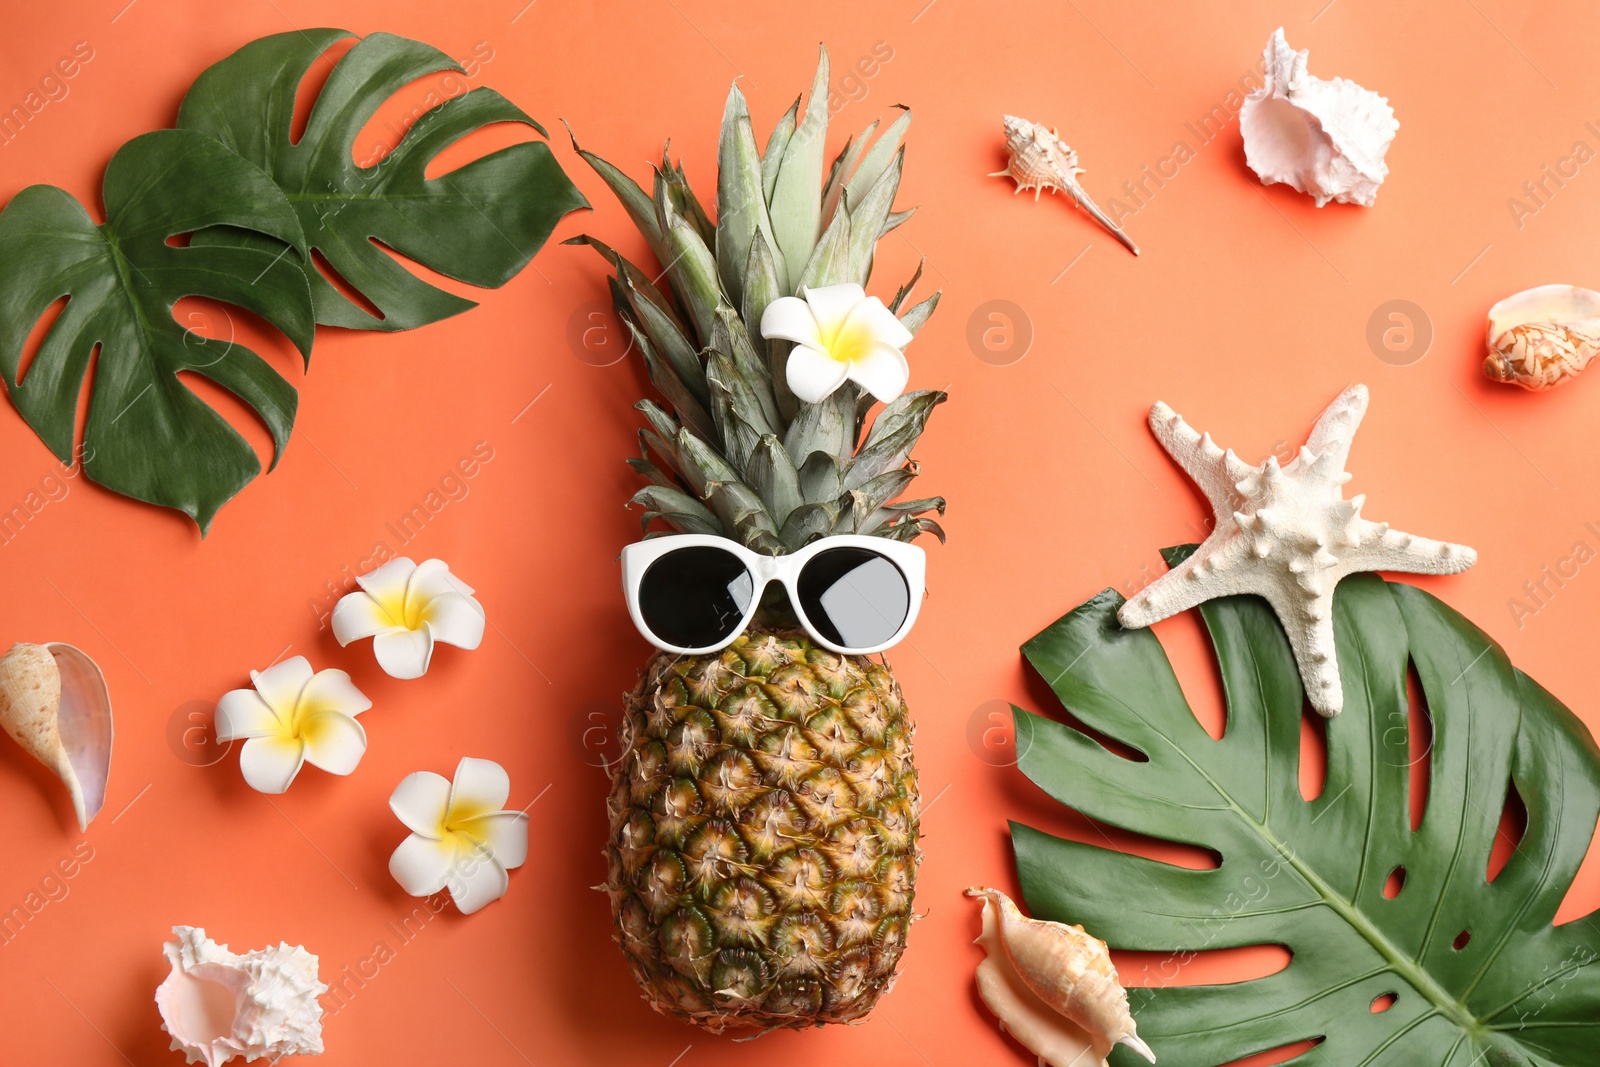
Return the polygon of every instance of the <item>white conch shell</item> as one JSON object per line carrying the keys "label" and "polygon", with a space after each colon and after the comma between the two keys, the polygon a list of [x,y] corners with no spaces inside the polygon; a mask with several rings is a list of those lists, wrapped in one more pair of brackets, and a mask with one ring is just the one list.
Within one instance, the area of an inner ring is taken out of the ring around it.
{"label": "white conch shell", "polygon": [[1571,380],[1600,352],[1600,292],[1568,285],[1545,285],[1519,292],[1493,305],[1488,314],[1487,343],[1489,353],[1484,362],[1484,373],[1493,380],[1515,384],[1533,391],[1548,390]]}
{"label": "white conch shell", "polygon": [[1384,97],[1343,78],[1324,80],[1307,73],[1308,50],[1292,51],[1280,26],[1265,47],[1265,84],[1247,97],[1240,110],[1240,126],[1247,163],[1266,185],[1282,182],[1314,198],[1319,208],[1331,200],[1371,207],[1378,188],[1389,172],[1383,159],[1400,125]]}
{"label": "white conch shell", "polygon": [[61,643],[36,644],[16,643],[0,660],[0,726],[25,750],[54,772],[68,788],[81,830],[85,828],[104,806],[113,739],[111,704],[103,674],[93,660],[77,648]]}
{"label": "white conch shell", "polygon": [[1105,943],[1076,926],[1025,917],[1004,893],[986,886],[967,889],[966,896],[982,898],[982,933],[977,941],[987,954],[976,973],[979,995],[1000,1020],[1001,1026],[1049,1067],[1106,1067],[1105,1060],[1114,1045],[1125,1044],[1153,1063],[1157,1057],[1137,1035],[1124,988],[1120,984]]}
{"label": "white conch shell", "polygon": [[164,943],[164,952],[173,969],[156,991],[155,1000],[162,1017],[162,1027],[172,1038],[171,1049],[185,1053],[187,1063],[218,1067],[241,1055],[248,1062],[266,1056],[274,1063],[284,1056],[322,1054],[321,1021],[323,1010],[317,998],[329,988],[317,978],[318,958],[299,946],[280,945],[239,955],[209,939],[203,929],[185,926],[172,927],[177,940]]}
{"label": "white conch shell", "polygon": [[1011,177],[1016,183],[1014,194],[1029,189],[1034,190],[1036,203],[1042,189],[1064,191],[1137,257],[1139,250],[1125,232],[1090,199],[1077,180],[1077,175],[1083,173],[1075,151],[1061,140],[1056,130],[1012,115],[1003,115],[1003,127],[1009,156],[1006,169],[987,176]]}

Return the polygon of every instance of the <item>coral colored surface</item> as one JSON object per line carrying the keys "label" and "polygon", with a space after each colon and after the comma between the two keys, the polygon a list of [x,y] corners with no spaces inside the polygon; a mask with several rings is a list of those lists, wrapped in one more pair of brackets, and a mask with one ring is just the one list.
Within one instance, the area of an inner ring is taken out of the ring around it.
{"label": "coral colored surface", "polygon": [[[1600,590],[1599,372],[1545,397],[1489,384],[1479,373],[1484,312],[1493,300],[1539,282],[1600,285],[1600,110],[1592,46],[1600,12],[1575,4],[1309,4],[1017,4],[1006,15],[973,0],[773,5],[528,3],[97,0],[73,5],[12,5],[0,45],[0,108],[22,103],[82,40],[93,55],[0,150],[0,196],[51,181],[95,206],[104,163],[128,137],[172,123],[182,92],[203,68],[256,36],[320,24],[397,32],[478,60],[476,74],[552,128],[557,155],[597,208],[562,224],[557,240],[587,230],[642,256],[622,211],[572,152],[557,121],[639,177],[668,135],[704,196],[714,190],[715,136],[729,80],[742,74],[760,137],[810,78],[819,39],[836,60],[834,145],[900,101],[916,107],[901,203],[921,211],[883,244],[874,290],[888,295],[923,255],[944,303],[910,350],[914,386],[951,389],[918,451],[926,489],[949,497],[949,547],[930,545],[929,600],[914,635],[891,657],[916,714],[925,810],[920,909],[899,985],[865,1025],[735,1043],[656,1016],[641,1002],[613,944],[601,882],[605,782],[592,748],[648,650],[626,618],[614,557],[638,527],[624,507],[642,374],[604,328],[604,266],[592,252],[551,243],[524,273],[463,316],[404,335],[319,332],[309,376],[283,339],[204,303],[178,309],[195,329],[248,341],[302,388],[297,431],[280,465],[224,508],[204,542],[188,521],[67,477],[11,408],[0,409],[0,642],[68,640],[99,659],[114,691],[118,738],[106,811],[80,836],[61,787],[10,744],[0,744],[0,912],[31,900],[38,910],[0,945],[0,1063],[174,1064],[151,1001],[169,926],[195,923],[240,951],[284,939],[315,951],[330,982],[326,1063],[627,1064],[655,1067],[845,1059],[895,1065],[1027,1062],[973,996],[977,910],[959,891],[977,881],[1015,890],[1004,820],[1099,838],[1010,770],[985,717],[1009,701],[1047,707],[1015,649],[1061,613],[1108,584],[1131,590],[1159,569],[1158,547],[1194,538],[1204,509],[1142,422],[1158,397],[1251,459],[1298,444],[1317,411],[1350,381],[1369,383],[1373,402],[1350,462],[1371,517],[1477,547],[1483,562],[1462,577],[1422,582],[1503,642],[1514,661],[1599,727],[1593,645]],[[1262,190],[1245,167],[1230,106],[1283,18],[1317,74],[1347,76],[1388,95],[1402,123],[1375,208],[1323,208],[1283,187]],[[385,870],[404,831],[385,804],[402,775],[424,767],[448,774],[464,753],[502,760],[531,819],[533,853],[504,900],[467,919],[448,909],[422,922]],[[198,749],[215,699],[286,653],[349,670],[373,700],[365,761],[345,780],[307,768],[286,796],[268,799],[244,787],[235,756]],[[380,550],[443,559],[478,589],[492,626],[478,652],[441,648],[425,681],[396,682],[378,673],[367,645],[340,651],[323,622],[335,588]],[[998,178],[1002,111],[1057,124],[1086,164],[1085,186],[1145,250],[1137,260],[1066,203],[1015,198]],[[1281,965],[1265,950],[1193,960],[1121,957],[1130,983],[1246,977]],[[1159,627],[1201,714],[1217,722],[1219,697],[1191,620]],[[1369,344],[1369,320],[1390,300],[1412,301],[1410,349],[1402,321],[1385,362]],[[388,138],[431,89],[417,85],[373,124],[369,149]],[[1562,917],[1600,904],[1600,864],[1591,859]],[[1012,304],[1013,335],[982,339],[991,300]],[[460,159],[517,135],[497,131],[455,152]],[[264,452],[267,436],[231,405],[228,413]]]}

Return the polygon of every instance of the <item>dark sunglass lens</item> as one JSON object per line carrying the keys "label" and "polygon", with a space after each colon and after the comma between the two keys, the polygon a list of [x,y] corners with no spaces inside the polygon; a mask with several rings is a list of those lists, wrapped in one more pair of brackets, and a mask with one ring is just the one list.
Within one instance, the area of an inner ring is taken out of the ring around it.
{"label": "dark sunglass lens", "polygon": [[797,583],[802,609],[818,632],[836,645],[846,648],[869,648],[888,642],[902,627],[910,609],[910,591],[904,575],[892,561],[868,549],[850,547],[825,550],[811,559],[803,568]]}
{"label": "dark sunglass lens", "polygon": [[754,580],[742,562],[729,552],[707,545],[671,551],[648,566],[639,586],[639,607],[649,629],[664,642],[683,648],[705,648],[726,641],[736,633],[754,596]]}

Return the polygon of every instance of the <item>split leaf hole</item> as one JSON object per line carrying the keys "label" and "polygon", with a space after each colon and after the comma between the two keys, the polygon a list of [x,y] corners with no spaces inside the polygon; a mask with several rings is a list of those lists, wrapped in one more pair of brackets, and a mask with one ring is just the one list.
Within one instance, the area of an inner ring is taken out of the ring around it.
{"label": "split leaf hole", "polygon": [[290,143],[296,144],[300,142],[305,132],[313,106],[323,90],[334,67],[359,40],[354,35],[337,39],[311,63],[297,87],[289,134]]}
{"label": "split leaf hole", "polygon": [[29,331],[23,344],[16,371],[16,381],[19,386],[24,381],[35,358],[72,297],[64,295],[55,300],[47,306]]}
{"label": "split leaf hole", "polygon": [[361,310],[380,321],[386,317],[382,309],[348,281],[331,263],[319,248],[312,247],[311,252],[311,259],[318,273],[338,292]]}
{"label": "split leaf hole", "polygon": [[1409,773],[1409,808],[1411,829],[1415,832],[1420,828],[1426,810],[1431,787],[1431,756],[1434,739],[1434,729],[1431,713],[1414,664],[1407,664],[1407,757]]}
{"label": "split leaf hole", "polygon": [[1305,1062],[1299,1059],[1309,1053],[1324,1041],[1323,1036],[1313,1039],[1298,1041],[1273,1048],[1230,1062],[1222,1067],[1267,1067],[1292,1061]]}
{"label": "split leaf hole", "polygon": [[1298,776],[1299,789],[1303,798],[1308,802],[1318,799],[1324,791],[1328,767],[1327,720],[1307,703],[1302,711]]}
{"label": "split leaf hole", "polygon": [[1217,949],[1171,952],[1116,950],[1113,954],[1115,965],[1135,1004],[1153,988],[1205,986],[1227,983],[1258,981],[1284,971],[1292,961],[1292,953],[1285,947],[1275,943]]}
{"label": "split leaf hole", "polygon": [[1489,859],[1486,874],[1488,881],[1492,883],[1503,870],[1519,846],[1527,829],[1528,815],[1526,805],[1517,788],[1514,781],[1508,781],[1507,792]]}

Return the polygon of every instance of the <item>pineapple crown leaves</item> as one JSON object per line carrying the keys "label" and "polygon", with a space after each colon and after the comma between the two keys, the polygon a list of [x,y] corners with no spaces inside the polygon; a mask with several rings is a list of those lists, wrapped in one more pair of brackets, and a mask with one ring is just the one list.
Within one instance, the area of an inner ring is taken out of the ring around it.
{"label": "pineapple crown leaves", "polygon": [[[572,143],[618,198],[663,270],[653,277],[594,236],[582,235],[566,243],[589,245],[611,265],[611,298],[664,402],[639,401],[641,456],[629,464],[650,483],[634,494],[647,530],[658,518],[676,531],[728,536],[760,552],[792,552],[817,537],[835,533],[873,534],[908,541],[924,532],[945,537],[933,514],[944,514],[942,497],[900,500],[919,470],[910,455],[934,407],[947,399],[943,391],[910,391],[887,405],[869,422],[874,399],[850,381],[816,404],[800,402],[787,388],[785,369],[790,342],[762,339],[758,326],[768,303],[802,288],[869,280],[876,243],[913,214],[894,210],[911,113],[905,108],[881,135],[877,120],[852,139],[825,168],[829,62],[823,49],[803,115],[798,97],[759,150],[744,96],[735,84],[728,95],[720,133],[715,223],[665,147],[649,193],[615,165]],[[922,264],[888,305],[914,335],[937,307],[939,292],[909,306]]]}

